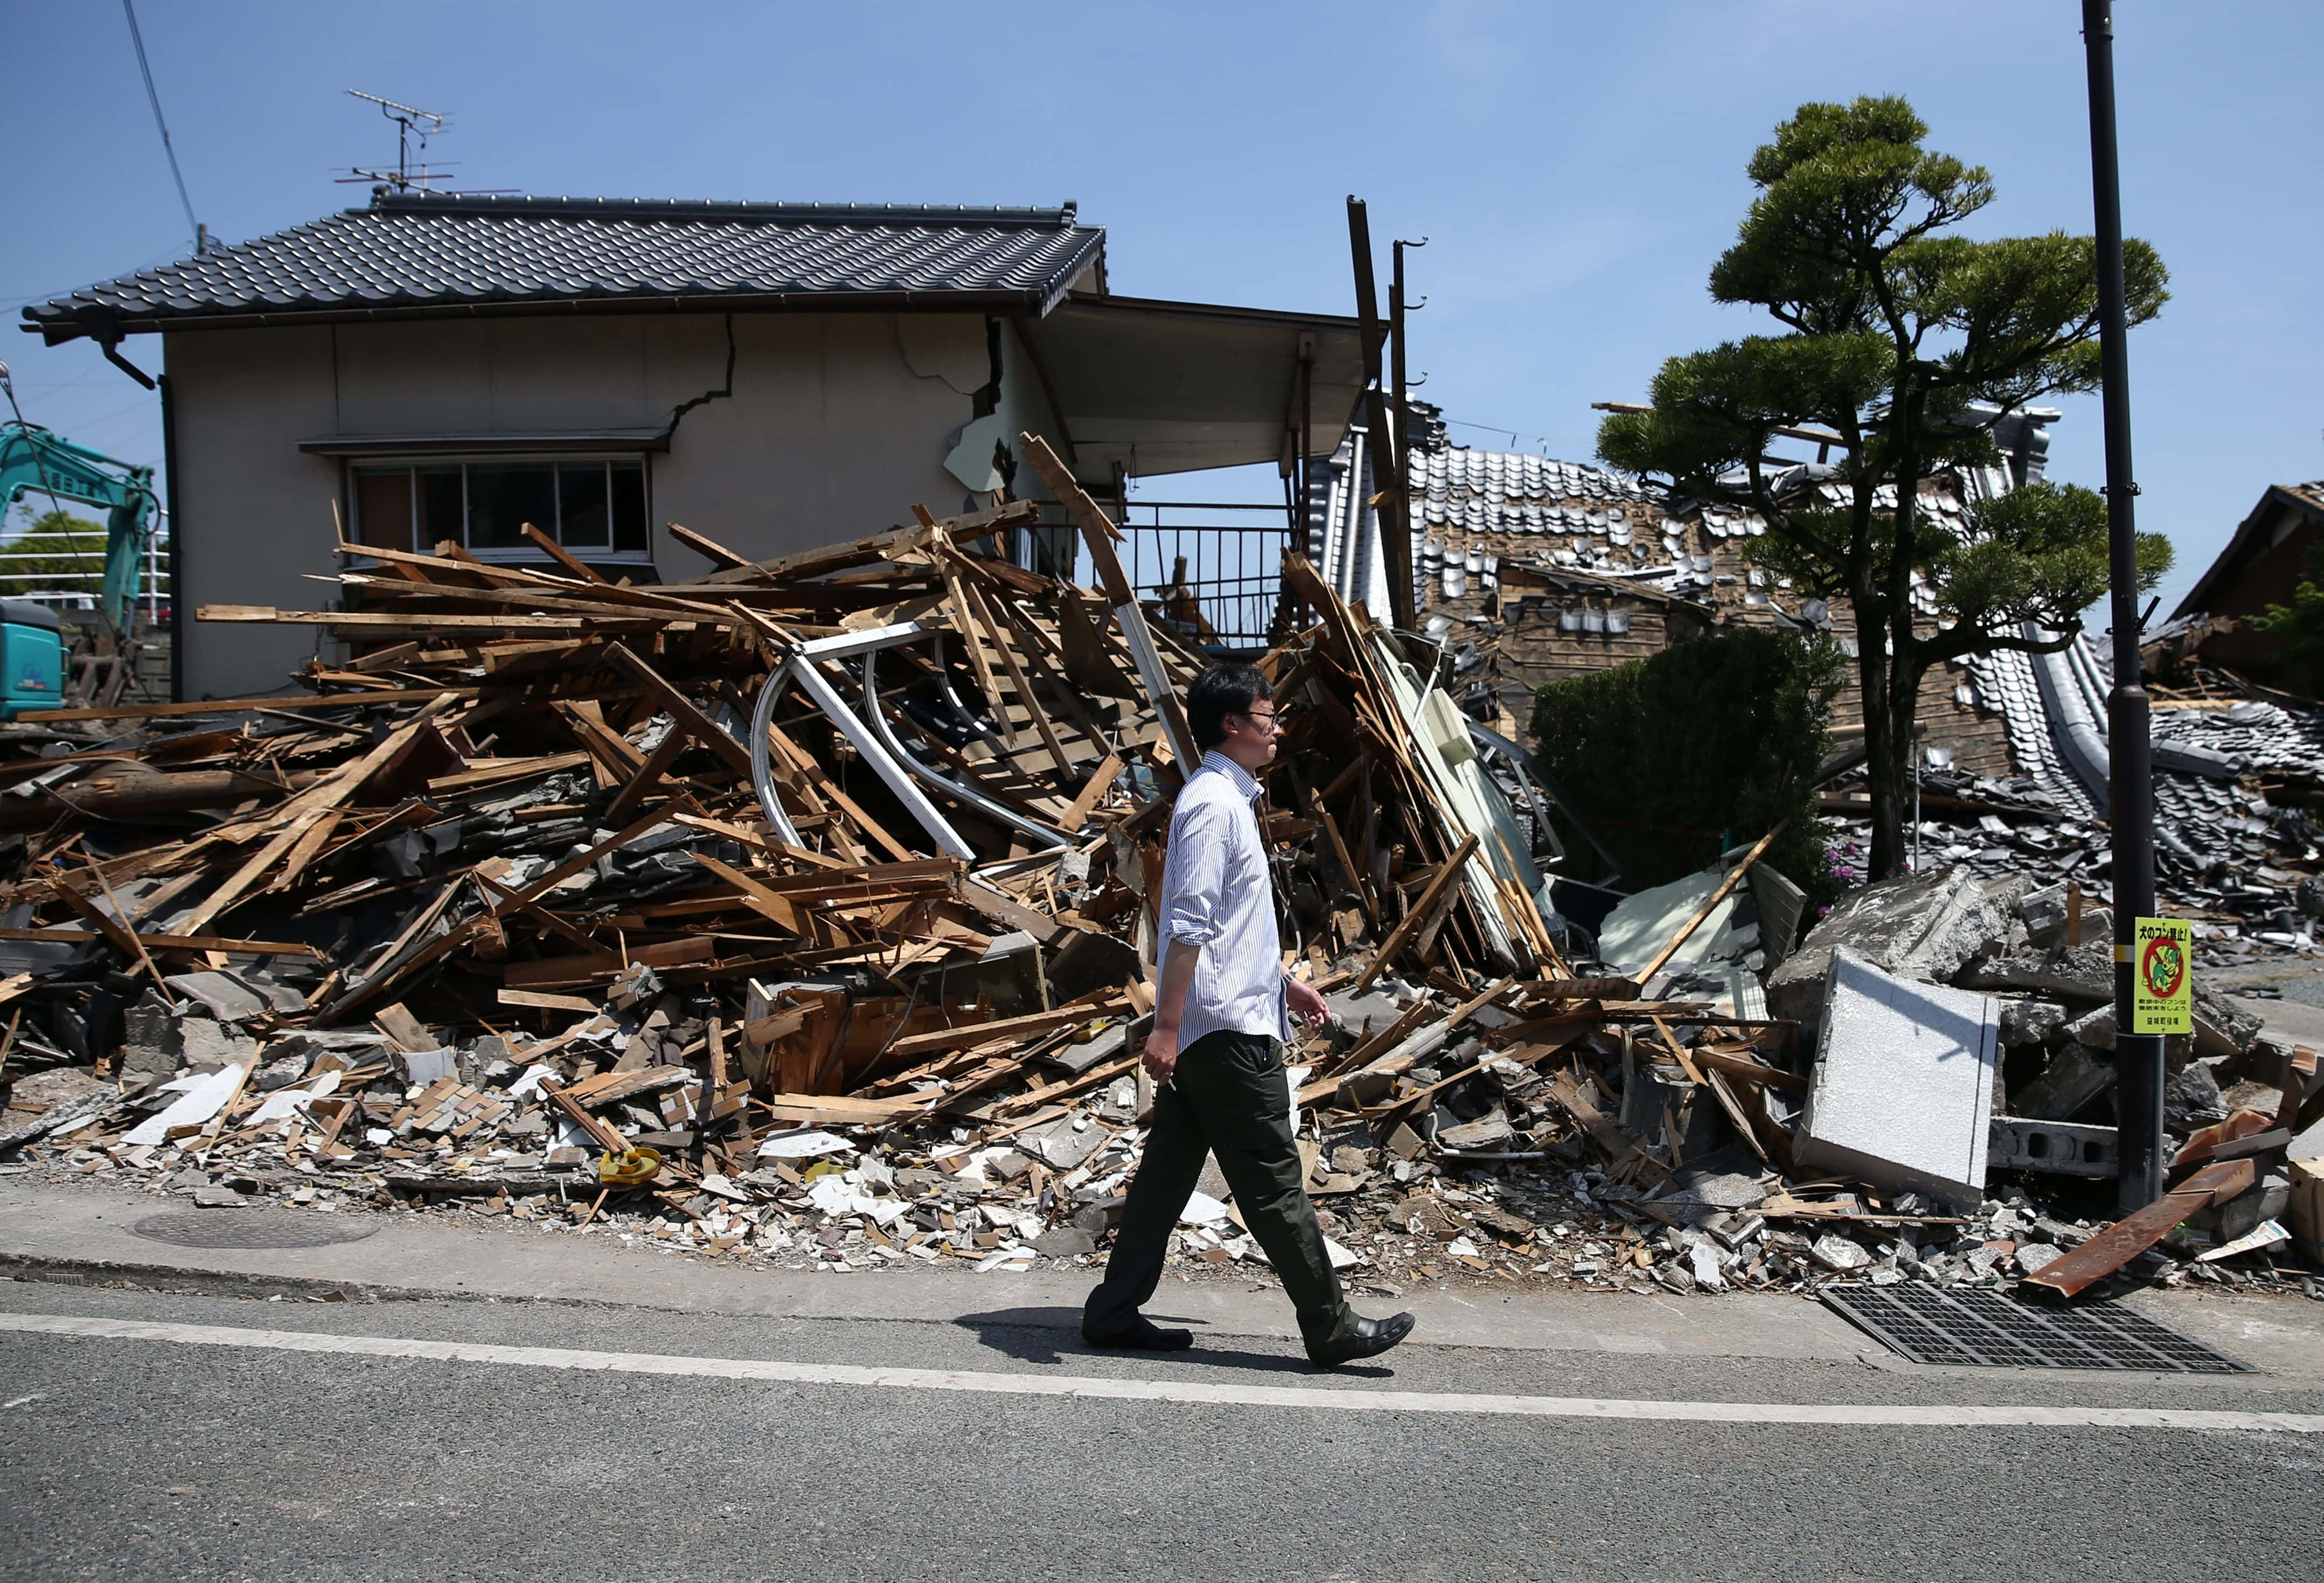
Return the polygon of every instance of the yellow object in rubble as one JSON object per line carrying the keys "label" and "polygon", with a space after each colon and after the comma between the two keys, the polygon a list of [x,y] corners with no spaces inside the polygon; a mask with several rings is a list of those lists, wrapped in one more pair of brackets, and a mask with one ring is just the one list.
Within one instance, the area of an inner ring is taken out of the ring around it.
{"label": "yellow object in rubble", "polygon": [[637,1147],[617,1153],[608,1152],[601,1155],[598,1168],[599,1180],[608,1186],[634,1185],[650,1180],[658,1173],[661,1162],[659,1153],[649,1147]]}

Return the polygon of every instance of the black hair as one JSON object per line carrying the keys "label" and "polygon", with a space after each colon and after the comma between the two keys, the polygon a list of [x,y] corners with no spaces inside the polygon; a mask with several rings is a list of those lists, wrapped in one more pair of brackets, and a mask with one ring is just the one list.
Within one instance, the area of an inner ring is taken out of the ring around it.
{"label": "black hair", "polygon": [[1246,664],[1228,662],[1213,665],[1200,675],[1188,690],[1185,709],[1188,724],[1197,748],[1208,752],[1225,740],[1224,717],[1231,714],[1247,714],[1255,701],[1273,699],[1271,684],[1259,670]]}

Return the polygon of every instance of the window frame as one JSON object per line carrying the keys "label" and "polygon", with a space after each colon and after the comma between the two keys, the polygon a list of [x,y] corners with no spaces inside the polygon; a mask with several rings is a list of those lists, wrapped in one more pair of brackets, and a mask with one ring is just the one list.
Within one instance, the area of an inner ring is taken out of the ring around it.
{"label": "window frame", "polygon": [[[462,487],[460,544],[465,552],[487,564],[556,565],[556,559],[531,542],[482,548],[471,543],[469,468],[474,466],[525,466],[544,467],[549,473],[560,522],[552,535],[568,554],[591,564],[652,567],[653,475],[650,455],[642,451],[612,449],[576,451],[417,452],[344,458],[343,496],[349,531],[345,535],[353,560],[375,563],[371,545],[364,544],[359,478],[363,474],[402,470],[410,480],[406,490],[410,513],[405,546],[413,552],[432,553],[434,541],[421,546],[419,528],[422,490],[419,474],[422,468],[458,467]],[[606,475],[606,539],[604,549],[565,544],[561,537],[563,468],[594,464],[607,468],[623,463],[639,468],[647,543],[640,550],[614,550],[614,487],[610,469]]]}

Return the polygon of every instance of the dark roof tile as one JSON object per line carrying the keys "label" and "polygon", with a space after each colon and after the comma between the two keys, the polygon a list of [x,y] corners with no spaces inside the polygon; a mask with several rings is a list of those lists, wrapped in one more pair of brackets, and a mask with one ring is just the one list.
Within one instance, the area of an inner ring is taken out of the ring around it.
{"label": "dark roof tile", "polygon": [[23,310],[53,340],[86,332],[90,319],[108,318],[125,329],[155,329],[173,320],[464,308],[484,304],[615,303],[635,300],[834,294],[964,294],[1016,299],[1045,313],[1103,251],[1103,230],[1077,225],[1074,209],[460,197],[384,194],[372,204],[202,256],[114,280]]}

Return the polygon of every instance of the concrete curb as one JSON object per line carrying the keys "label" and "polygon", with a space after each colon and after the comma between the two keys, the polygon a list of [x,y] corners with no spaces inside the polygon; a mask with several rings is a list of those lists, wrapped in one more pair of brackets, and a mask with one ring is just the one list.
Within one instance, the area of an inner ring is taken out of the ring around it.
{"label": "concrete curb", "polygon": [[247,1298],[281,1297],[374,1303],[401,1301],[540,1301],[590,1306],[575,1298],[507,1299],[490,1294],[453,1292],[354,1282],[198,1269],[180,1266],[0,1252],[0,1280],[144,1291],[171,1294]]}
{"label": "concrete curb", "polygon": [[[586,1238],[540,1237],[417,1217],[391,1217],[363,1239],[303,1248],[160,1250],[129,1228],[163,1206],[142,1193],[13,1180],[0,1180],[0,1275],[17,1281],[232,1298],[396,1302],[523,1303],[801,1322],[990,1323],[1073,1332],[1094,1270],[1045,1270],[1021,1274],[908,1270],[839,1274],[710,1264]],[[1920,1372],[1821,1305],[1795,1298],[1738,1294],[1714,1297],[1448,1289],[1413,1291],[1399,1299],[1356,1298],[1367,1313],[1410,1308],[1423,1321],[1415,1344],[1439,1347],[1791,1361]],[[2247,1360],[2279,1382],[2324,1377],[2324,1303],[2207,1298],[2192,1293],[2140,1299],[2152,1317]],[[1192,1326],[1202,1337],[1296,1340],[1296,1322],[1281,1293],[1211,1282],[1167,1282],[1148,1310],[1158,1320]]]}

